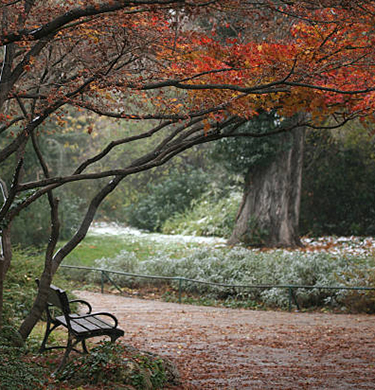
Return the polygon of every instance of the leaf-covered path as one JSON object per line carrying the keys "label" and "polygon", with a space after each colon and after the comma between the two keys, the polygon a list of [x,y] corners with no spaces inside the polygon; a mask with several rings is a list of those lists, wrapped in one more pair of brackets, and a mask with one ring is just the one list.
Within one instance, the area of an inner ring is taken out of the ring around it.
{"label": "leaf-covered path", "polygon": [[339,315],[316,313],[296,313],[242,310],[183,305],[80,291],[75,294],[93,303],[94,311],[107,310],[112,312],[118,317],[120,325],[125,331],[123,342],[145,350],[156,352],[173,360],[177,365],[182,376],[183,389],[228,389],[232,390],[253,389],[375,389],[375,317],[366,315]]}

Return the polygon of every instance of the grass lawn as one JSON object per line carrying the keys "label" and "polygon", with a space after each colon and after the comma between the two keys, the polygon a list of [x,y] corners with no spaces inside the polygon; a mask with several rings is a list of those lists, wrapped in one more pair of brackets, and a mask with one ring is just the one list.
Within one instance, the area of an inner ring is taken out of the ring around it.
{"label": "grass lawn", "polygon": [[165,254],[167,254],[177,258],[186,254],[191,250],[198,248],[204,244],[197,242],[187,242],[183,240],[172,240],[167,242],[163,240],[157,240],[157,235],[148,234],[144,234],[139,236],[125,235],[121,236],[117,235],[88,235],[84,240],[65,260],[63,264],[87,266],[93,266],[95,260],[105,257],[108,258],[113,258],[123,250],[134,252],[140,261],[144,260],[155,255],[161,251]]}

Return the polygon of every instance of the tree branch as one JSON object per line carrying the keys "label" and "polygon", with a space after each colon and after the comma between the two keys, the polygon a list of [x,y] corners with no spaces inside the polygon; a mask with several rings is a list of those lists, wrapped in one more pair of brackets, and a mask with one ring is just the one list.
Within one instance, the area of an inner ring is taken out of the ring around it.
{"label": "tree branch", "polygon": [[108,195],[114,190],[124,177],[125,176],[117,176],[112,180],[98,192],[91,202],[84,218],[79,228],[75,234],[55,255],[53,259],[53,263],[52,274],[54,274],[62,261],[84,238],[92,222],[95,215],[97,209],[105,198]]}
{"label": "tree branch", "polygon": [[104,157],[109,154],[112,149],[117,146],[132,142],[133,141],[151,137],[156,133],[168,126],[173,122],[169,121],[164,123],[163,123],[148,131],[138,135],[121,139],[119,140],[113,141],[106,146],[102,151],[95,156],[89,159],[84,162],[75,170],[74,175],[80,174],[90,165],[100,160]]}
{"label": "tree branch", "polygon": [[35,40],[43,38],[55,33],[64,26],[81,18],[90,16],[94,16],[109,13],[136,6],[137,5],[166,5],[181,4],[181,0],[158,0],[148,1],[136,0],[131,2],[125,1],[109,1],[106,3],[99,5],[94,5],[83,8],[82,7],[73,9],[60,16],[38,28],[30,30],[25,29],[17,32],[0,36],[0,42],[4,45],[15,42],[24,40],[25,38]]}

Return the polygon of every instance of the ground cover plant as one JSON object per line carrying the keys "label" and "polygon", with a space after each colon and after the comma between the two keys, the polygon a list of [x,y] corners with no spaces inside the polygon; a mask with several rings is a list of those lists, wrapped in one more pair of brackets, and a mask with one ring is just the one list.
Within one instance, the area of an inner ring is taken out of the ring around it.
{"label": "ground cover plant", "polygon": [[167,383],[172,384],[178,384],[178,374],[176,370],[168,360],[147,352],[143,352],[131,347],[116,343],[105,342],[92,349],[89,355],[83,355],[72,360],[67,364],[58,376],[58,381],[75,387],[86,385],[116,386],[116,388],[133,388],[138,390],[159,389],[163,388]]}
{"label": "ground cover plant", "polygon": [[1,371],[0,380],[0,387],[7,390],[46,389],[67,389],[80,388],[91,389],[106,388],[148,390],[160,389],[167,385],[175,385],[179,383],[179,375],[177,370],[169,360],[148,352],[138,350],[132,347],[117,343],[103,342],[93,347],[89,355],[74,355],[64,369],[55,376],[51,375],[58,365],[62,354],[54,352],[41,355],[28,351],[27,346],[19,347],[9,346],[1,337],[0,342],[0,367]]}

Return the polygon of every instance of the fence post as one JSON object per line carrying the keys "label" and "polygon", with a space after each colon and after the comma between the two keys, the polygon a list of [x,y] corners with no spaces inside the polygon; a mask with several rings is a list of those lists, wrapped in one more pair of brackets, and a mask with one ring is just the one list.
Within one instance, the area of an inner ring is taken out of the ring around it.
{"label": "fence post", "polygon": [[101,292],[103,295],[104,289],[104,272],[102,269],[101,274]]}
{"label": "fence post", "polygon": [[182,279],[181,277],[177,278],[179,279],[178,297],[178,301],[180,305],[182,301]]}
{"label": "fence post", "polygon": [[289,295],[288,310],[290,313],[292,309],[292,296],[293,298],[292,292],[292,288],[290,285],[288,288]]}

